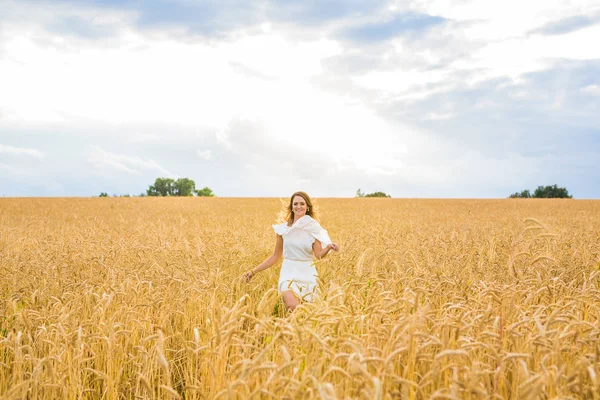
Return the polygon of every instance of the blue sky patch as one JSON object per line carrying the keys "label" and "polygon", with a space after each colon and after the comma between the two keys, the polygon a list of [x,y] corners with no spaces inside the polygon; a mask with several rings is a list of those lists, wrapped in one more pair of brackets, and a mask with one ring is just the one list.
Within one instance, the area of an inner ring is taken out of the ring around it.
{"label": "blue sky patch", "polygon": [[356,41],[367,42],[373,42],[385,40],[407,33],[421,32],[427,30],[444,22],[444,18],[439,17],[426,14],[408,13],[404,13],[398,15],[390,21],[379,23],[371,23],[345,30],[342,34],[343,37]]}
{"label": "blue sky patch", "polygon": [[533,33],[537,33],[545,35],[556,35],[565,34],[579,30],[595,24],[600,23],[600,17],[592,17],[585,15],[578,15],[551,22],[533,31]]}

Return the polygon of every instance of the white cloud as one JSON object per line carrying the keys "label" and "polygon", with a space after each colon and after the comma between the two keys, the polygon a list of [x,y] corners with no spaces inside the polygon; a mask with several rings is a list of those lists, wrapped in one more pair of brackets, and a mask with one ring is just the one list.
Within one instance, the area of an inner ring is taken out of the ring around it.
{"label": "white cloud", "polygon": [[[400,69],[385,71],[373,71],[355,79],[356,83],[368,88],[381,90],[387,92],[411,92],[411,96],[415,96],[414,90],[415,86],[426,84],[437,83],[443,82],[449,72],[448,70],[426,71],[420,71]],[[422,92],[418,89],[417,93]]]}
{"label": "white cloud", "polygon": [[152,160],[145,160],[138,157],[133,157],[111,153],[95,145],[88,156],[88,161],[93,164],[96,168],[103,169],[110,169],[131,174],[139,175],[146,171],[158,171],[166,177],[172,177],[176,176],[159,165],[159,164]]}
{"label": "white cloud", "polygon": [[414,1],[408,4],[401,2],[405,8],[446,18],[454,21],[467,23],[464,30],[467,35],[475,39],[481,39],[495,41],[522,35],[549,22],[580,14],[586,14],[591,15],[600,10],[600,6],[596,0],[575,0],[566,2],[562,0],[533,0],[525,2],[521,0],[508,0],[500,2],[479,1],[471,0],[456,2],[451,2],[444,0],[433,0],[429,1]]}
{"label": "white cloud", "polygon": [[234,42],[222,44],[219,48],[219,52],[224,58],[245,66],[253,70],[259,71],[266,76],[277,78],[306,78],[323,72],[321,62],[324,58],[339,54],[341,47],[333,40],[323,39],[301,42],[292,41],[277,31],[272,30],[267,33],[243,37]]}
{"label": "white cloud", "polygon": [[508,76],[512,78],[518,78],[525,73],[545,69],[549,66],[550,62],[556,59],[588,60],[600,58],[600,48],[593,45],[600,36],[600,26],[592,26],[572,33],[547,37],[533,36],[514,38],[507,37],[503,40],[498,42],[491,42],[474,55],[468,68],[487,70],[482,74],[485,78],[500,76]]}
{"label": "white cloud", "polygon": [[132,31],[121,38],[121,42],[107,48],[102,45],[82,45],[73,40],[68,47],[51,49],[31,38],[21,36],[10,40],[5,47],[14,58],[0,60],[0,67],[4,72],[0,77],[0,81],[4,94],[0,101],[0,106],[9,109],[14,119],[45,122],[102,121],[116,124],[141,121],[187,125],[220,125],[227,119],[230,112],[226,104],[227,96],[232,89],[233,83],[226,64],[209,49],[202,46],[179,44],[171,40],[149,40]]}
{"label": "white cloud", "polygon": [[454,118],[456,115],[456,113],[450,112],[441,113],[439,112],[431,112],[427,114],[427,119],[436,121],[439,120],[445,120]]}
{"label": "white cloud", "polygon": [[[256,77],[248,75],[247,71],[256,71],[257,76],[264,76],[304,83],[313,75],[322,73],[321,60],[339,51],[335,41],[323,39],[302,42],[289,39],[275,30],[238,35],[236,40],[215,42],[183,41],[179,38],[155,33],[151,35],[136,30],[127,19],[121,20],[112,11],[96,10],[96,19],[122,23],[109,41],[88,41],[54,32],[25,31],[16,24],[7,24],[2,41],[2,55],[0,59],[0,86],[4,95],[0,98],[0,108],[5,109],[5,120],[49,123],[98,122],[117,124],[142,122],[168,124],[183,126],[221,128],[237,115],[249,115],[267,100]],[[52,11],[38,17],[46,22],[52,19]],[[285,95],[284,101],[297,95],[292,91],[282,91]]]}
{"label": "white cloud", "polygon": [[10,173],[14,173],[18,171],[13,167],[13,166],[1,163],[0,164],[0,169],[4,170]]}
{"label": "white cloud", "polygon": [[[444,0],[397,2],[394,6],[398,12],[418,12],[445,18],[448,22],[423,33],[417,38],[400,36],[390,41],[393,52],[388,47],[380,59],[380,65],[364,74],[351,78],[358,86],[400,96],[406,99],[420,99],[464,85],[471,86],[488,79],[507,77],[519,83],[524,74],[549,69],[557,59],[592,60],[600,58],[600,46],[595,46],[600,33],[600,24],[586,26],[560,35],[544,36],[531,33],[534,29],[547,23],[578,15],[600,15],[600,3],[582,0],[570,2],[552,0],[547,2],[511,0],[497,3],[478,1],[449,2]],[[417,67],[412,63],[418,59],[423,65]],[[451,61],[444,61],[443,56],[448,56]],[[431,84],[437,84],[435,89],[430,88]]]}
{"label": "white cloud", "polygon": [[211,150],[198,150],[198,154],[200,158],[204,160],[209,161],[213,159],[213,156]]}
{"label": "white cloud", "polygon": [[600,95],[600,85],[592,84],[593,85],[589,85],[581,89],[582,94],[583,93],[595,95]]}
{"label": "white cloud", "polygon": [[36,149],[12,146],[0,144],[0,154],[8,154],[20,156],[20,155],[32,157],[40,159],[44,157],[43,153]]}
{"label": "white cloud", "polygon": [[[261,142],[276,143],[283,147],[307,152],[329,162],[335,163],[348,158],[354,159],[357,166],[363,170],[372,173],[384,171],[388,174],[396,170],[399,165],[397,159],[407,152],[413,141],[414,129],[407,126],[391,125],[363,104],[359,103],[349,103],[346,98],[328,93],[309,85],[288,81],[285,85],[265,83],[261,86],[265,97],[256,101],[255,108],[249,117],[239,119],[248,127],[246,135],[261,136]],[[232,137],[231,129],[225,128],[216,134],[217,141],[226,149],[235,152],[245,145],[246,139],[242,140],[242,134]],[[269,148],[256,149],[263,152],[264,157],[277,157],[274,153],[282,150],[274,146]],[[291,91],[295,96],[289,96],[285,91]]]}

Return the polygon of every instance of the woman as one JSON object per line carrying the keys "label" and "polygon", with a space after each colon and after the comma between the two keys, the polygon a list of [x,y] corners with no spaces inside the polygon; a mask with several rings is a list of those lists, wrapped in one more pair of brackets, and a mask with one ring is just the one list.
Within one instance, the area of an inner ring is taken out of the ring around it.
{"label": "woman", "polygon": [[339,246],[331,241],[326,230],[322,228],[315,218],[316,217],[310,197],[304,192],[296,192],[291,197],[287,209],[286,222],[272,226],[277,235],[275,248],[273,254],[262,263],[245,274],[247,283],[257,273],[274,265],[283,255],[284,259],[279,278],[278,289],[287,308],[292,311],[303,301],[311,301],[317,286],[317,272],[312,262],[313,255],[318,259],[325,257],[330,250],[339,251]]}

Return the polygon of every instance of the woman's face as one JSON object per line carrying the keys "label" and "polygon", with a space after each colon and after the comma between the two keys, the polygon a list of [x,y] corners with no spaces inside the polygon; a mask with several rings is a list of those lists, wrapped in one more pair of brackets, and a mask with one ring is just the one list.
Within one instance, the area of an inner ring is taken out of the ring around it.
{"label": "woman's face", "polygon": [[294,196],[292,203],[292,208],[294,212],[294,216],[298,218],[302,217],[302,216],[306,215],[307,207],[306,201],[305,201],[303,197],[299,196]]}

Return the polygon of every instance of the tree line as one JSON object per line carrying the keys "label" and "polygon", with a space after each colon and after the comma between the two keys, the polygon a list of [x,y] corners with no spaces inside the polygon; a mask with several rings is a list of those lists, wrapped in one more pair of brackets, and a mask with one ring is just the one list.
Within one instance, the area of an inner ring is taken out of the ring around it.
{"label": "tree line", "polygon": [[565,188],[559,187],[555,184],[551,186],[538,186],[532,194],[529,190],[524,190],[520,192],[516,192],[510,195],[509,198],[572,198],[572,195],[569,195],[568,190]]}
{"label": "tree line", "polygon": [[356,193],[356,196],[354,197],[378,197],[391,198],[391,196],[383,192],[379,191],[371,193],[366,194],[362,192],[360,188],[359,188]]}
{"label": "tree line", "polygon": [[[211,197],[215,196],[212,190],[208,187],[197,190],[194,180],[187,178],[174,179],[161,177],[156,179],[154,183],[148,187],[145,193],[142,193],[138,196],[143,197],[147,196],[151,197],[188,196]],[[572,198],[567,189],[555,184],[551,186],[538,186],[533,193],[527,189],[520,192],[516,192],[510,195],[509,198]],[[363,193],[359,187],[356,193],[356,197],[375,197],[392,198],[389,194],[379,191],[371,193]],[[108,193],[102,192],[98,197],[108,197]],[[130,197],[128,194],[126,195],[121,195],[121,197]]]}
{"label": "tree line", "polygon": [[147,196],[193,196],[193,195],[205,197],[211,197],[215,195],[209,187],[205,187],[199,190],[196,190],[195,183],[192,179],[186,178],[180,178],[176,180],[169,178],[157,178],[154,184],[149,186],[146,192]]}
{"label": "tree line", "polygon": [[[138,197],[151,197],[188,196],[211,197],[215,196],[212,190],[208,187],[197,190],[194,180],[187,178],[182,178],[176,179],[160,177],[155,180],[154,184],[149,186],[145,193],[141,193]],[[98,197],[108,197],[108,193],[102,192]],[[129,195],[123,195],[120,197],[129,197]]]}

